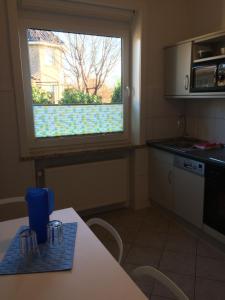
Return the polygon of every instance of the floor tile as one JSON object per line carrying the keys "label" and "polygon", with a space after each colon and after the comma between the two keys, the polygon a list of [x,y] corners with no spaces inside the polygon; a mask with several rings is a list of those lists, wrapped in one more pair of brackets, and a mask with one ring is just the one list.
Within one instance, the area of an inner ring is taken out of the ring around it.
{"label": "floor tile", "polygon": [[125,226],[122,228],[117,228],[115,227],[117,230],[119,234],[120,235],[123,242],[132,243],[134,242],[137,236],[138,232],[136,228],[125,227]]}
{"label": "floor tile", "polygon": [[136,244],[134,245],[149,247],[153,247],[159,249],[163,249],[165,246],[167,238],[167,234],[165,233],[156,232],[149,230],[146,228],[138,232],[137,236],[134,242]]}
{"label": "floor tile", "polygon": [[126,215],[130,215],[130,210],[122,209],[118,209],[120,210],[115,210],[108,212],[100,213],[93,216],[96,217],[97,217],[102,219],[108,222],[113,226],[119,222],[119,220],[125,218]]}
{"label": "floor tile", "polygon": [[212,246],[208,243],[202,240],[200,240],[198,244],[197,251],[197,255],[200,256],[212,258],[220,260],[225,261],[225,253],[224,253],[221,251]]}
{"label": "floor tile", "polygon": [[225,298],[225,285],[223,282],[208,280],[200,278],[197,278],[196,282],[195,295],[195,300],[224,300]]}
{"label": "floor tile", "polygon": [[196,257],[193,255],[181,253],[177,253],[169,251],[165,251],[160,261],[160,270],[164,271],[169,271],[180,274],[187,275],[191,275],[191,276],[195,274],[195,263]]}
{"label": "floor tile", "polygon": [[187,228],[184,224],[180,224],[178,221],[172,220],[169,225],[169,232],[168,230],[169,235],[190,235],[194,238],[199,239],[199,237],[197,233],[192,231],[191,229]]}
{"label": "floor tile", "polygon": [[135,246],[130,249],[130,250],[125,261],[125,263],[129,263],[139,265],[147,265],[158,266],[160,261],[161,253],[163,251],[154,248],[138,247]]}
{"label": "floor tile", "polygon": [[174,234],[186,232],[183,226],[179,224],[179,223],[175,221],[171,221],[169,225],[169,234]]}
{"label": "floor tile", "polygon": [[170,218],[171,220],[171,216],[167,215],[169,214],[163,210],[160,206],[156,205],[153,204],[152,206],[148,208],[148,210],[149,214],[154,215],[163,216],[167,218]]}
{"label": "floor tile", "polygon": [[196,275],[199,277],[207,278],[208,279],[225,281],[225,262],[220,261],[215,259],[203,257],[198,256],[197,259],[196,271]]}
{"label": "floor tile", "polygon": [[101,217],[112,223],[121,222],[124,224],[126,223],[128,227],[129,223],[131,225],[136,223],[134,222],[142,221],[145,216],[146,216],[147,212],[147,209],[135,211],[131,209],[119,209],[121,210],[116,210],[114,211],[101,214]]}
{"label": "floor tile", "polygon": [[110,219],[112,216],[112,218],[116,217],[117,218],[123,216],[130,215],[133,211],[132,209],[128,208],[121,208],[117,209],[108,211],[98,214],[99,215],[100,215],[105,218]]}
{"label": "floor tile", "polygon": [[135,216],[142,219],[142,220],[151,213],[151,208],[148,207],[148,208],[141,209],[137,210],[133,210],[133,214],[135,214]]}
{"label": "floor tile", "polygon": [[[194,299],[194,286],[195,280],[194,276],[192,276],[182,275],[170,272],[164,271],[163,273],[176,283],[190,299],[190,300]],[[167,288],[157,281],[156,280],[153,290],[152,295],[154,295],[166,297],[173,299],[177,299],[176,298]]]}
{"label": "floor tile", "polygon": [[131,215],[126,217],[120,218],[115,222],[114,221],[112,225],[116,227],[117,228],[122,228],[127,227],[125,228],[130,228],[138,230],[139,229],[141,224],[143,221],[140,217],[136,218],[135,215]]}
{"label": "floor tile", "polygon": [[183,234],[179,233],[180,234],[169,235],[168,238],[166,245],[166,250],[172,251],[180,253],[189,253],[195,255],[197,250],[197,239],[191,236],[190,234],[184,233]]}
{"label": "floor tile", "polygon": [[131,244],[125,243],[123,245],[123,256],[122,260],[125,261],[132,247]]}
{"label": "floor tile", "polygon": [[141,229],[146,229],[158,232],[164,233],[168,233],[169,227],[169,220],[164,218],[152,216],[147,217],[149,218],[145,218],[142,224]]}

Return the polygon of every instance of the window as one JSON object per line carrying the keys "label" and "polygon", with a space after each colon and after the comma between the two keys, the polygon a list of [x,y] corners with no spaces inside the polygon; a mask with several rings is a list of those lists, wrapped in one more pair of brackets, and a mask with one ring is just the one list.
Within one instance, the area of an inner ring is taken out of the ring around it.
{"label": "window", "polygon": [[[35,138],[41,138],[76,135],[97,134],[119,132],[123,132],[124,128],[123,119],[123,102],[121,89],[122,75],[121,69],[122,61],[122,39],[119,37],[114,37],[42,30],[36,29],[27,29],[27,43],[28,47],[37,48],[36,51],[29,51],[30,79],[32,91],[32,95],[34,126]],[[56,62],[58,63],[53,66],[53,52],[57,53]],[[39,67],[33,70],[32,66],[37,64],[38,59],[40,60]],[[54,87],[54,83],[58,92],[51,91],[50,88]],[[51,43],[51,48],[47,48],[44,43]],[[31,37],[38,40],[34,46]],[[38,78],[38,87],[34,78]],[[38,57],[33,53],[41,53]]]}
{"label": "window", "polygon": [[[19,117],[22,152],[26,155],[72,150],[126,145],[130,143],[130,104],[129,85],[130,77],[129,73],[130,59],[130,22],[133,15],[132,11],[121,10],[92,5],[60,1],[56,1],[57,5],[53,8],[48,1],[20,1],[18,7],[18,20],[19,36],[17,53],[14,57],[14,70],[17,80],[17,105]],[[17,40],[15,30],[11,28],[11,40]],[[20,65],[16,59],[21,59]]]}

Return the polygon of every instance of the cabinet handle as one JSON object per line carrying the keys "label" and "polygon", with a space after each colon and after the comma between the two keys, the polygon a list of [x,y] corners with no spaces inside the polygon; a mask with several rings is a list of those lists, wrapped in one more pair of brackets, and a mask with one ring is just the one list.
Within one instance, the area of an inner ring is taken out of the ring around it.
{"label": "cabinet handle", "polygon": [[168,180],[169,184],[172,184],[172,173],[171,169],[168,173]]}
{"label": "cabinet handle", "polygon": [[188,90],[189,84],[189,77],[187,74],[185,77],[185,90]]}

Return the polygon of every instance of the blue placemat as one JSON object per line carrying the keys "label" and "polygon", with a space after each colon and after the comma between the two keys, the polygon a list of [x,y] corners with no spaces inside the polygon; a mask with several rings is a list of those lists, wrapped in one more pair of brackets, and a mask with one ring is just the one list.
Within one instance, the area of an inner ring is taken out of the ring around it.
{"label": "blue placemat", "polygon": [[64,244],[62,248],[52,248],[45,244],[39,244],[40,256],[33,257],[30,259],[25,259],[20,255],[19,244],[19,233],[27,226],[21,226],[17,232],[10,245],[3,259],[0,263],[0,275],[21,274],[25,273],[48,272],[57,271],[68,270],[72,269],[73,263],[74,251],[75,243],[77,228],[77,223],[64,223],[63,226]]}

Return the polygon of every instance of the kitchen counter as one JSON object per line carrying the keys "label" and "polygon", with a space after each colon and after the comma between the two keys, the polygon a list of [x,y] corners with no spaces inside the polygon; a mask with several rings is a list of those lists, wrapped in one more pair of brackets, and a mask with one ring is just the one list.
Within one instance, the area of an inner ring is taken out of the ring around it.
{"label": "kitchen counter", "polygon": [[195,160],[215,165],[222,167],[225,167],[225,148],[206,150],[202,150],[191,147],[184,147],[179,147],[179,141],[183,141],[181,142],[185,145],[186,142],[190,144],[191,144],[191,140],[192,141],[198,142],[197,141],[196,139],[186,138],[178,138],[176,139],[170,139],[152,140],[148,140],[146,144],[152,147],[163,150],[175,154]]}

